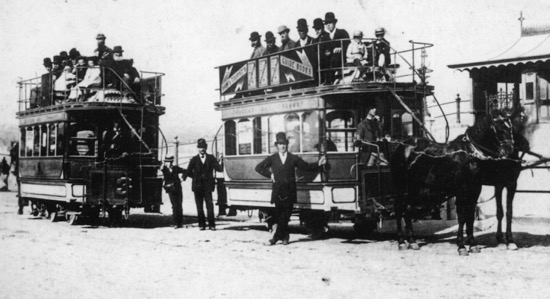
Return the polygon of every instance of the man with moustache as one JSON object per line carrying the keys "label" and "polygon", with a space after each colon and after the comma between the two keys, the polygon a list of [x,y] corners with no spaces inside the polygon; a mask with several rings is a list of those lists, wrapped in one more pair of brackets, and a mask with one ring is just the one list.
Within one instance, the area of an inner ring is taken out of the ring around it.
{"label": "man with moustache", "polygon": [[206,221],[204,213],[204,204],[206,204],[208,225],[210,230],[216,230],[212,194],[215,188],[215,171],[222,171],[222,166],[214,156],[206,153],[207,145],[205,139],[201,138],[197,140],[197,146],[199,154],[191,158],[187,170],[188,176],[192,178],[192,190],[194,193],[198,217],[198,222],[200,230],[206,230]]}

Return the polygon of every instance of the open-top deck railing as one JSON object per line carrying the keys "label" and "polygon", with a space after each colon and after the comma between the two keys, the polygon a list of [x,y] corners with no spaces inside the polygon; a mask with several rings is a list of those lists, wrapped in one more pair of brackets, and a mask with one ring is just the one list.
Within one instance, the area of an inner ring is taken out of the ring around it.
{"label": "open-top deck railing", "polygon": [[[427,73],[432,72],[425,65],[426,49],[434,46],[433,44],[410,41],[411,49],[399,51],[388,46],[390,50],[391,64],[379,66],[375,58],[377,56],[375,46],[367,47],[371,58],[368,64],[359,67],[352,63],[347,63],[345,50],[333,55],[340,55],[339,65],[331,67],[327,57],[323,57],[325,47],[334,47],[336,42],[343,50],[350,40],[342,40],[328,41],[283,51],[257,58],[245,60],[230,64],[218,66],[220,83],[219,88],[221,101],[237,98],[253,96],[287,90],[293,90],[321,86],[326,84],[322,77],[329,73],[336,79],[331,85],[343,84],[376,83],[395,83],[400,82],[426,85]],[[373,38],[362,39],[363,44],[372,44],[377,40]],[[406,70],[398,70],[404,66],[409,66]],[[421,62],[420,67],[416,67],[419,58]],[[361,72],[364,76],[358,77]],[[420,53],[420,58],[415,56]]]}
{"label": "open-top deck railing", "polygon": [[[140,81],[138,87],[133,88],[111,68],[107,67],[76,67],[76,77],[78,77],[78,71],[93,68],[99,68],[101,73],[99,82],[85,86],[79,86],[76,80],[72,86],[59,90],[54,89],[55,85],[54,74],[51,72],[38,77],[19,81],[19,112],[26,111],[32,109],[63,105],[73,102],[98,102],[121,103],[129,103],[161,105],[162,91],[162,80],[163,73],[143,71],[140,72]],[[106,75],[113,76],[115,82],[105,82]],[[62,72],[57,73],[58,79],[67,75]]]}

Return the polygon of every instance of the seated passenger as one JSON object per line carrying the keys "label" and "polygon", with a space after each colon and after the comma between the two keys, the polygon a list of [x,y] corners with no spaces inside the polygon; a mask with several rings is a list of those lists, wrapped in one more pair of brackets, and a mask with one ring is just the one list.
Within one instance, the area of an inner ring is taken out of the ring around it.
{"label": "seated passenger", "polygon": [[271,31],[267,31],[265,35],[266,48],[263,54],[263,56],[269,55],[278,52],[278,48],[275,44],[276,39]]}
{"label": "seated passenger", "polygon": [[366,56],[367,48],[362,41],[363,35],[362,31],[359,30],[354,32],[353,38],[347,50],[346,57],[346,61],[349,65],[353,65],[357,66],[358,70],[354,75],[354,79],[358,79],[362,77],[366,69],[366,66],[368,63]]}
{"label": "seated passenger", "polygon": [[57,100],[66,99],[68,95],[69,90],[74,86],[76,79],[75,75],[71,71],[72,69],[70,65],[66,64],[63,69],[63,71],[55,81],[54,86],[55,95]]}
{"label": "seated passenger", "polygon": [[255,31],[253,32],[252,32],[249,39],[251,42],[251,47],[253,47],[253,51],[251,55],[251,59],[257,58],[262,56],[265,51],[265,47],[262,46],[261,41],[261,35],[257,34],[259,33]]}
{"label": "seated passenger", "polygon": [[282,25],[278,27],[278,32],[281,37],[281,47],[280,45],[279,51],[284,51],[289,50],[295,47],[295,41],[289,38],[289,33],[290,29],[286,26]]}

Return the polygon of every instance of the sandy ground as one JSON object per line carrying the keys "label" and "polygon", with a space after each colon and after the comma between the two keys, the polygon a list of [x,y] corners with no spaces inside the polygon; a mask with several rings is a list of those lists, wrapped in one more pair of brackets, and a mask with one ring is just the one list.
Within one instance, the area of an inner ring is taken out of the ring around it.
{"label": "sandy ground", "polygon": [[145,214],[136,209],[122,228],[94,227],[84,224],[72,226],[63,221],[54,223],[28,215],[28,206],[24,215],[16,215],[16,193],[4,192],[0,194],[0,298],[7,298],[179,298],[420,298],[471,298],[478,297],[501,298],[550,298],[550,218],[518,217],[515,221],[515,236],[520,250],[510,251],[496,244],[493,227],[476,235],[483,248],[481,253],[464,257],[458,256],[455,244],[455,221],[420,221],[415,224],[422,246],[420,251],[398,251],[393,232],[394,226],[391,221],[370,239],[355,239],[350,223],[333,223],[327,239],[312,242],[295,218],[291,223],[291,245],[277,245],[269,247],[261,244],[268,239],[268,234],[254,213],[251,219],[242,211],[235,217],[218,218],[218,231],[199,231],[191,198],[185,197],[186,228],[177,230],[171,227],[169,204],[163,206],[163,215]]}

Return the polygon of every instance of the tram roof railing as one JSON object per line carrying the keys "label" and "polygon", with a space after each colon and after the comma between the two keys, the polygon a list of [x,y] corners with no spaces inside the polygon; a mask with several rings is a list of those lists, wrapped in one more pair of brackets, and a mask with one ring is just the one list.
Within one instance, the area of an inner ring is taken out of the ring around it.
{"label": "tram roof railing", "polygon": [[[427,48],[433,47],[433,44],[413,41],[409,41],[411,49],[397,50],[387,44],[392,62],[382,67],[378,66],[377,56],[374,46],[369,47],[370,54],[364,54],[371,57],[367,63],[361,67],[346,62],[346,53],[340,52],[340,64],[334,67],[330,67],[330,62],[322,55],[325,49],[338,43],[340,47],[344,49],[351,39],[344,39],[323,42],[283,51],[257,58],[244,60],[218,67],[220,84],[219,88],[220,98],[222,102],[230,99],[251,97],[284,91],[324,86],[323,82],[327,73],[331,72],[337,76],[335,81],[328,85],[376,83],[400,83],[427,84],[428,73],[433,72],[426,65],[425,61]],[[374,38],[362,38],[363,44],[372,44],[377,40]],[[416,65],[419,58],[421,62],[420,67]]]}
{"label": "tram roof railing", "polygon": [[[98,68],[100,72],[99,80],[96,81],[87,86],[79,86],[76,81],[68,84],[67,88],[63,89],[56,89],[56,80],[64,76],[64,80],[71,76],[58,72],[56,78],[52,72],[44,74],[38,77],[18,81],[19,89],[19,112],[35,109],[42,108],[71,103],[97,102],[118,104],[122,103],[139,105],[146,104],[160,106],[162,95],[162,78],[165,74],[160,72],[140,71],[139,83],[127,82],[128,80],[118,75],[115,70],[109,67],[102,66],[100,67],[76,67],[76,75],[80,69]],[[105,82],[109,79],[109,83]]]}

